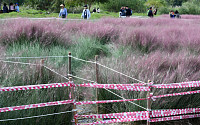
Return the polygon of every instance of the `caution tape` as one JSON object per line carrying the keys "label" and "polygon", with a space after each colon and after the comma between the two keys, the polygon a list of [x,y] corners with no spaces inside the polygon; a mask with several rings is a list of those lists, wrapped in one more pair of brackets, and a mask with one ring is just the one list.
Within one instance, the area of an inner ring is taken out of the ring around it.
{"label": "caution tape", "polygon": [[26,105],[18,106],[8,107],[0,108],[0,112],[4,112],[13,111],[20,110],[29,109],[42,107],[46,107],[50,106],[59,105],[67,104],[74,103],[74,100],[66,100],[62,101],[50,102],[44,103],[34,104]]}
{"label": "caution tape", "polygon": [[75,117],[88,118],[128,118],[126,117],[133,118],[147,118],[148,111],[139,111],[137,112],[129,112],[119,113],[105,114],[100,114],[86,115],[79,115]]}
{"label": "caution tape", "polygon": [[132,101],[145,100],[146,100],[146,98],[143,98],[139,99],[131,99],[117,100],[108,100],[94,101],[87,101],[77,102],[74,104],[79,105],[90,104],[94,104],[107,103],[121,102]]}
{"label": "caution tape", "polygon": [[182,119],[195,118],[200,117],[200,114],[197,114],[193,115],[187,115],[175,116],[169,117],[159,118],[151,119],[150,122],[158,122],[165,121],[178,120]]}
{"label": "caution tape", "polygon": [[90,83],[86,83],[84,84],[80,84],[76,86],[82,87],[86,87],[99,88],[111,89],[120,90],[135,91],[150,91],[150,88],[148,87],[134,86],[125,86],[114,84],[102,84]]}
{"label": "caution tape", "polygon": [[152,85],[152,87],[157,88],[183,88],[196,87],[200,87],[200,81],[191,81],[189,82],[176,83],[168,84],[158,84]]}
{"label": "caution tape", "polygon": [[139,118],[141,119],[135,118],[127,118],[123,119],[114,119],[110,120],[100,121],[91,123],[79,124],[76,125],[90,125],[101,124],[105,124],[118,123],[126,122],[135,121],[143,120],[147,120],[147,118]]}
{"label": "caution tape", "polygon": [[153,110],[151,113],[151,117],[162,117],[166,116],[179,115],[183,114],[196,113],[200,113],[200,108],[187,108],[185,109],[173,109],[159,110]]}
{"label": "caution tape", "polygon": [[71,86],[72,83],[70,82],[66,83],[59,83],[45,84],[35,85],[21,86],[8,87],[0,88],[0,91],[12,91],[27,90],[37,89],[48,88],[55,88],[62,87]]}
{"label": "caution tape", "polygon": [[187,95],[200,93],[200,90],[196,90],[198,91],[191,91],[178,93],[168,94],[155,96],[152,96],[152,99],[160,98],[167,97],[177,96],[182,95]]}

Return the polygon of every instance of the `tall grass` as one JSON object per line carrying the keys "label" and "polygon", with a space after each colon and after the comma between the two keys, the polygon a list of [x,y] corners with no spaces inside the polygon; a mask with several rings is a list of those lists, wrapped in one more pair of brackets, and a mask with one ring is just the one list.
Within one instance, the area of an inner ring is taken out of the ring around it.
{"label": "tall grass", "polygon": [[[150,79],[156,84],[161,84],[188,81],[199,80],[200,76],[200,47],[199,26],[200,28],[199,20],[192,19],[176,20],[164,18],[146,19],[118,19],[106,18],[95,21],[45,21],[40,20],[36,21],[23,19],[1,23],[0,38],[2,56],[34,56],[57,55],[67,55],[70,50],[73,56],[88,60],[93,60],[95,55],[100,55],[99,62],[112,68],[145,82]],[[65,80],[45,69],[45,75],[42,81],[38,75],[38,71],[35,67],[11,65],[1,63],[1,86],[8,86],[45,83],[62,82]],[[9,93],[4,94],[0,97],[5,101],[0,102],[0,107],[15,105],[44,102],[56,100],[60,100],[68,98],[68,92],[63,88],[58,89],[34,91],[28,92],[13,92],[15,96]],[[196,94],[191,96],[181,96],[162,99],[158,99],[153,103],[152,108],[157,109],[198,107],[199,98]],[[95,80],[95,75],[94,64],[83,63],[78,61],[72,60],[73,74],[91,80]],[[100,83],[135,83],[136,81],[119,75],[101,67],[100,70]],[[127,102],[124,103],[101,104],[100,113],[121,112],[143,110]],[[46,65],[62,74],[67,76],[67,58],[59,58],[57,59],[49,59],[45,61]],[[14,117],[23,112],[23,115],[44,114],[50,112],[49,108],[41,108],[41,110],[16,111],[7,115],[3,114],[2,118]],[[78,88],[78,98],[82,100],[94,100],[95,98],[93,89],[85,89]],[[146,92],[133,92],[119,91],[115,90],[116,93],[126,98],[141,98],[146,97]],[[156,95],[184,91],[195,90],[195,89],[167,89],[163,90],[153,90],[155,96]],[[104,90],[100,90],[99,99],[106,100],[121,99]],[[68,123],[63,121],[65,117],[61,117],[58,121],[50,121],[54,118],[49,117],[44,119],[36,119],[36,121],[46,121],[56,124]],[[53,112],[64,111],[62,106],[53,107]],[[39,63],[40,60],[30,60],[25,59],[16,61]],[[34,119],[25,121],[19,121],[19,123],[35,123]],[[146,101],[137,101],[136,103],[146,107]],[[76,83],[87,82],[78,79],[74,79]],[[10,103],[7,97],[11,97],[13,103]],[[45,97],[38,99],[38,95]],[[47,91],[50,95],[44,95]],[[72,118],[70,113],[67,117]],[[189,16],[186,18],[193,18],[193,16]],[[28,98],[28,93],[31,97]]]}

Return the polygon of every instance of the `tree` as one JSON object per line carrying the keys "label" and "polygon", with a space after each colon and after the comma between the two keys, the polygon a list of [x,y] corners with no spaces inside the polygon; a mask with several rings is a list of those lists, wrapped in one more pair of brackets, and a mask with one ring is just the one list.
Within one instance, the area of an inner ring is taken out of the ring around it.
{"label": "tree", "polygon": [[88,5],[89,7],[90,10],[91,5],[95,3],[104,3],[108,1],[109,0],[68,0],[66,1],[70,1],[74,2],[79,5]]}
{"label": "tree", "polygon": [[149,0],[144,4],[150,7],[154,7],[157,8],[166,6],[166,2],[163,0]]}
{"label": "tree", "polygon": [[182,3],[189,1],[190,0],[165,0],[167,3],[173,7],[178,6],[182,6]]}

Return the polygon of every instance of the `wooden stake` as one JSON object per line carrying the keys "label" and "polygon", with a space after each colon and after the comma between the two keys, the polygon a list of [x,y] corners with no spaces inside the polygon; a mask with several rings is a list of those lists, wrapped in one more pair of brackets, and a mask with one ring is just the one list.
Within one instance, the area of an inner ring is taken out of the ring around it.
{"label": "wooden stake", "polygon": [[[151,117],[150,119],[151,109],[151,100],[150,96],[151,88],[150,84],[148,84],[148,86],[150,89],[150,91],[147,92],[147,104],[148,116],[149,118],[147,120],[147,125],[150,125],[150,121]],[[152,82],[149,80],[148,80],[148,83]]]}
{"label": "wooden stake", "polygon": [[72,74],[71,65],[71,52],[69,52],[68,55],[68,74]]}
{"label": "wooden stake", "polygon": [[44,69],[44,65],[43,67],[45,59],[41,59],[40,62],[40,77],[39,75],[40,79],[39,77],[41,83],[42,81],[42,80],[44,76],[44,71],[43,73]]}
{"label": "wooden stake", "polygon": [[[75,96],[74,87],[71,87],[71,97],[74,101],[76,99]],[[73,114],[72,118],[73,117],[77,114],[77,111],[74,111]],[[73,110],[76,110],[76,104],[75,106],[73,102]],[[69,77],[70,82],[73,82],[72,77]],[[75,119],[75,125],[78,123],[78,119]]]}
{"label": "wooden stake", "polygon": [[[96,82],[99,83],[99,68],[97,63],[98,59],[98,55],[96,55],[95,58],[95,62],[96,62],[95,66],[96,72]],[[98,88],[96,88],[96,101],[98,101]],[[97,114],[99,114],[99,105],[97,103]]]}

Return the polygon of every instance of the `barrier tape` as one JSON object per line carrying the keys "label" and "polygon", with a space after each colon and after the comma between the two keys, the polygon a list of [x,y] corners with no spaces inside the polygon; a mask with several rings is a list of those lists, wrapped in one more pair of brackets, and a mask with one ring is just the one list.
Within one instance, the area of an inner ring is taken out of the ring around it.
{"label": "barrier tape", "polygon": [[127,118],[123,119],[114,119],[110,120],[100,121],[91,123],[79,124],[76,125],[90,125],[101,124],[105,124],[118,123],[126,122],[135,121],[143,120],[147,120],[147,118],[139,118],[141,119],[135,118]]}
{"label": "barrier tape", "polygon": [[73,87],[77,86],[82,87],[89,87],[100,88],[113,89],[120,90],[137,91],[150,91],[148,87],[141,87],[139,86],[143,84],[141,84],[135,85],[137,84],[123,84],[125,85],[121,84],[98,84],[88,83],[84,84],[76,85],[72,82],[67,82],[69,83],[58,83],[46,84],[34,85],[22,86],[6,87],[0,88],[0,92],[3,91],[11,91],[28,90],[36,89],[49,88],[67,87],[68,86]]}
{"label": "barrier tape", "polygon": [[183,88],[196,87],[200,87],[200,81],[192,81],[188,82],[177,83],[167,84],[159,84],[155,85],[157,84],[153,85],[152,86],[152,87],[157,88]]}
{"label": "barrier tape", "polygon": [[48,88],[55,88],[62,87],[71,86],[71,83],[69,82],[67,83],[60,83],[46,84],[35,85],[21,86],[8,87],[0,88],[0,92],[3,91],[12,91],[27,90],[37,89]]}
{"label": "barrier tape", "polygon": [[80,117],[83,118],[128,118],[126,117],[133,118],[147,118],[148,111],[140,111],[136,112],[129,112],[119,113],[105,114],[100,114],[86,115],[79,115],[74,118]]}
{"label": "barrier tape", "polygon": [[151,90],[147,87],[135,86],[122,86],[115,84],[110,84],[112,85],[108,84],[102,84],[90,83],[86,83],[84,84],[80,84],[76,86],[82,87],[86,87],[99,88],[111,89],[120,90],[135,91],[149,91]]}
{"label": "barrier tape", "polygon": [[109,100],[95,101],[87,101],[77,102],[74,104],[79,105],[90,104],[94,104],[107,103],[121,102],[132,101],[145,100],[146,100],[146,98],[143,98],[139,99],[131,99],[117,100]]}
{"label": "barrier tape", "polygon": [[200,108],[188,108],[184,109],[173,109],[159,110],[153,110],[151,116],[152,117],[161,117],[174,115],[178,115],[192,113],[200,113]]}
{"label": "barrier tape", "polygon": [[200,117],[200,114],[197,114],[193,115],[185,115],[177,116],[169,117],[159,118],[151,119],[150,122],[156,122],[165,121],[178,120],[182,119],[195,118]]}
{"label": "barrier tape", "polygon": [[74,100],[65,100],[63,101],[50,102],[44,103],[34,104],[26,105],[18,106],[8,107],[0,108],[0,112],[17,111],[15,110],[18,110],[29,109],[42,107],[46,107],[50,106],[59,105],[67,104],[74,103]]}
{"label": "barrier tape", "polygon": [[191,91],[178,93],[168,94],[155,96],[152,96],[152,99],[160,98],[167,97],[177,96],[182,95],[187,95],[200,93],[200,90],[196,90],[198,91]]}

